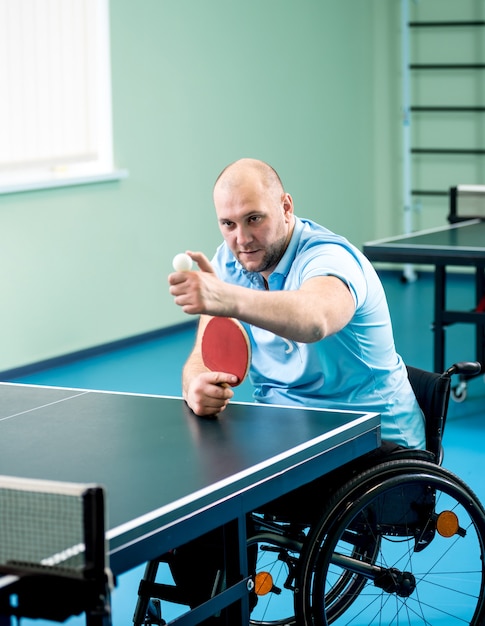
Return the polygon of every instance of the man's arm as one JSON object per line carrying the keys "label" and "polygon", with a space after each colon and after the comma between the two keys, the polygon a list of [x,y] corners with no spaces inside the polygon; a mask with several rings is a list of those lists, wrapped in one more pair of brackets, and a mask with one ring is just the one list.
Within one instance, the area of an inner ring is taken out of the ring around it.
{"label": "man's arm", "polygon": [[192,258],[198,263],[200,271],[176,272],[169,276],[170,292],[179,306],[188,314],[201,315],[195,345],[184,367],[182,380],[184,398],[193,411],[200,416],[214,415],[224,410],[234,393],[227,384],[236,380],[228,374],[208,371],[203,362],[201,352],[201,340],[203,331],[211,316],[221,316],[232,317],[267,330],[292,341],[307,343],[314,342],[337,332],[349,322],[355,311],[354,301],[348,288],[342,280],[333,276],[322,276],[309,279],[296,291],[265,291],[249,289],[225,283],[216,276],[207,258],[200,253],[191,253]]}
{"label": "man's arm", "polygon": [[292,341],[310,343],[318,341],[341,330],[352,319],[355,309],[354,301],[347,286],[339,278],[331,276],[309,278],[298,290],[288,291],[258,291],[247,289],[244,296],[238,292],[241,288],[235,288],[234,295],[233,314],[236,318],[267,330]]}
{"label": "man's arm", "polygon": [[314,342],[339,331],[351,320],[355,311],[355,305],[349,289],[342,280],[334,276],[320,276],[309,279],[298,290],[288,291],[269,291],[255,290],[225,283],[217,278],[205,256],[200,253],[190,253],[201,269],[201,272],[182,272],[169,275],[170,292],[175,298],[175,303],[183,308],[185,313],[232,317],[272,332],[289,340],[306,343]]}

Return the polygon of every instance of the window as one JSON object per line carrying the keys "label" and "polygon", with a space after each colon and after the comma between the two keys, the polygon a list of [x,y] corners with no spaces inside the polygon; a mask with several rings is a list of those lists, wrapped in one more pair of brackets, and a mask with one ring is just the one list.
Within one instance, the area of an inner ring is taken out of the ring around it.
{"label": "window", "polygon": [[6,192],[122,177],[124,172],[114,172],[112,142],[110,57],[109,52],[109,0],[0,0],[0,192]]}

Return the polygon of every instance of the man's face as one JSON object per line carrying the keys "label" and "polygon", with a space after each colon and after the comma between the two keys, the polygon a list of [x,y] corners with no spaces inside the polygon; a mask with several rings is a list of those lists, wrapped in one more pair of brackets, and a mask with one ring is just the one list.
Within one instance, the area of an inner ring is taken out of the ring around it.
{"label": "man's face", "polygon": [[214,192],[214,201],[220,230],[227,244],[237,259],[246,270],[253,272],[259,272],[266,278],[271,274],[282,256],[288,244],[293,224],[293,206],[291,196],[265,187],[257,180],[248,180],[228,190],[218,185]]}

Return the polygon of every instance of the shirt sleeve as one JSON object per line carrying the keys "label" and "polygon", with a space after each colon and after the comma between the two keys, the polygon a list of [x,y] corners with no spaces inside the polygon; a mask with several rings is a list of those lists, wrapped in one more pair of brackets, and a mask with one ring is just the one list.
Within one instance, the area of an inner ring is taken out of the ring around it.
{"label": "shirt sleeve", "polygon": [[367,284],[365,276],[360,260],[352,251],[340,245],[339,244],[327,244],[314,247],[300,255],[300,261],[301,265],[300,274],[302,283],[311,278],[318,276],[335,276],[344,282],[348,287],[351,293],[357,309],[365,300],[367,295]]}

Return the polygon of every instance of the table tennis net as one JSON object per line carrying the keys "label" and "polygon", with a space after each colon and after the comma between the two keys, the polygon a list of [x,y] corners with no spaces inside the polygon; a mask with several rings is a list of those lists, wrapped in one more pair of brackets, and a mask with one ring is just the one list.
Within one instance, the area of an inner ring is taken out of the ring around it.
{"label": "table tennis net", "polygon": [[448,222],[453,223],[475,219],[485,220],[485,185],[458,185],[449,189],[449,209]]}
{"label": "table tennis net", "polygon": [[24,570],[43,570],[84,577],[86,571],[104,565],[104,498],[102,489],[98,486],[50,481],[33,480],[0,476],[0,567]]}

